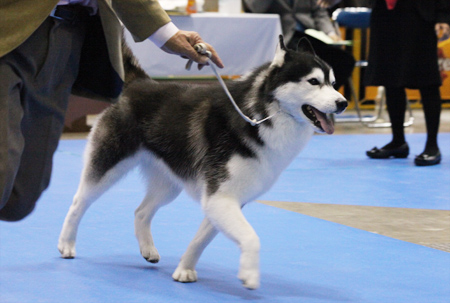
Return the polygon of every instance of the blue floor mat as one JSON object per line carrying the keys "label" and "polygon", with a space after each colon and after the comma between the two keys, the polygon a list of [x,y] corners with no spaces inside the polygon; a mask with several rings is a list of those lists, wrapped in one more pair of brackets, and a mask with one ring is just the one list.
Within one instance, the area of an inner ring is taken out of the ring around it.
{"label": "blue floor mat", "polygon": [[369,159],[364,152],[375,146],[380,147],[390,141],[391,135],[360,135],[314,136],[304,151],[299,155],[282,175],[272,189],[259,199],[266,200],[338,204],[372,206],[450,210],[450,196],[448,188],[450,181],[450,133],[442,133],[439,138],[441,151],[443,158],[441,165],[426,167],[418,167],[414,165],[414,157],[422,152],[426,139],[425,134],[406,135],[410,148],[410,156],[406,159],[391,159],[385,160]]}
{"label": "blue floor mat", "polygon": [[[42,196],[34,213],[25,220],[15,223],[0,222],[0,302],[203,302],[421,302],[447,302],[450,297],[450,253],[409,243],[311,217],[256,203],[245,206],[244,213],[261,238],[261,288],[254,291],[244,289],[236,277],[240,253],[233,243],[220,234],[206,249],[197,266],[199,282],[183,284],[172,281],[171,275],[202,219],[200,207],[184,194],[158,212],[153,223],[154,239],[162,258],[158,265],[147,263],[140,255],[133,229],[134,210],[143,198],[143,188],[138,172],[134,171],[97,201],[88,211],[81,223],[77,245],[77,258],[70,260],[61,259],[56,247],[61,226],[77,187],[82,165],[81,158],[85,140],[62,141],[55,156],[55,166],[51,186]],[[380,161],[366,159],[364,150],[388,141],[389,135],[367,135],[315,136],[303,152],[282,175],[274,187],[260,199],[282,201],[328,203],[434,209],[450,209],[448,186],[450,179],[449,134],[440,134],[443,165],[424,168],[414,167],[412,155],[409,159]],[[425,137],[419,134],[406,137],[413,152],[420,153]]]}

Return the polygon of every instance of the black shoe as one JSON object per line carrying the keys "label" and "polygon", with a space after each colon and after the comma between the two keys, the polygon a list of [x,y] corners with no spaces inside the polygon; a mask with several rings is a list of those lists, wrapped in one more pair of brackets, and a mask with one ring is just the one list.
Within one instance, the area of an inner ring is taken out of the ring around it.
{"label": "black shoe", "polygon": [[376,159],[386,159],[391,157],[398,158],[407,158],[409,154],[409,147],[407,143],[403,143],[400,147],[392,149],[385,149],[383,148],[379,149],[376,147],[366,152],[366,154],[369,158]]}
{"label": "black shoe", "polygon": [[440,163],[442,158],[439,149],[435,155],[431,155],[427,154],[424,152],[421,154],[415,157],[415,165],[420,166],[427,166],[436,165]]}

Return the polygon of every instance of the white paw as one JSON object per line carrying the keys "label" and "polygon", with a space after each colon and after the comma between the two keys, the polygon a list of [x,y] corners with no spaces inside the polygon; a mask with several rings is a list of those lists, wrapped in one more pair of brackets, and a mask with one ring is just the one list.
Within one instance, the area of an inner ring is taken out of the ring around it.
{"label": "white paw", "polygon": [[244,287],[250,289],[255,289],[259,288],[260,284],[260,276],[258,271],[244,270],[240,270],[238,277],[241,280]]}
{"label": "white paw", "polygon": [[58,249],[61,254],[61,257],[67,259],[72,259],[74,258],[76,254],[75,249],[75,242],[64,242],[60,241],[58,245]]}
{"label": "white paw", "polygon": [[178,267],[173,274],[172,277],[175,281],[186,283],[190,282],[194,282],[197,281],[197,273],[195,270],[189,269],[185,269]]}
{"label": "white paw", "polygon": [[149,262],[154,263],[158,263],[160,259],[160,256],[157,250],[154,246],[147,246],[149,247],[141,248],[141,255]]}

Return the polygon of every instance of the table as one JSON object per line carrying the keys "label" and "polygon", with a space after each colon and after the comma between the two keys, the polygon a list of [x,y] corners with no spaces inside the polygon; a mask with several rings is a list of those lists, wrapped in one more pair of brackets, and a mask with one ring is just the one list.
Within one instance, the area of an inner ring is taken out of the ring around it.
{"label": "table", "polygon": [[[272,60],[274,55],[279,36],[282,32],[279,16],[271,14],[239,14],[229,15],[217,13],[200,13],[188,15],[177,15],[171,16],[173,23],[182,30],[195,31],[199,33],[205,41],[214,46],[226,67],[218,72],[224,76],[237,76],[242,75],[264,63]],[[138,43],[134,42],[130,33],[126,31],[125,35],[130,47],[147,73],[154,78],[201,77],[213,76],[212,70],[206,67],[199,72],[195,66],[189,71],[185,70],[186,59],[163,52],[148,40]]]}

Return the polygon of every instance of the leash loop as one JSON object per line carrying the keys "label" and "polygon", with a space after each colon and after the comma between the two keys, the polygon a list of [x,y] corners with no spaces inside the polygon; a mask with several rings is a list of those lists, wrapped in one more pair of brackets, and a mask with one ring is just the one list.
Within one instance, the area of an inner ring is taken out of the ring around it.
{"label": "leash loop", "polygon": [[[214,64],[210,63],[209,65],[213,71],[217,79],[221,85],[224,91],[233,105],[236,110],[242,118],[253,126],[258,125],[275,116],[278,112],[272,115],[260,120],[252,119],[245,115],[241,110],[235,101],[222,78],[215,68]],[[207,56],[209,58],[211,58],[212,54],[204,43],[199,43],[195,45],[194,44],[194,48],[199,54]],[[186,65],[186,70],[190,70],[194,60],[189,60]]]}

